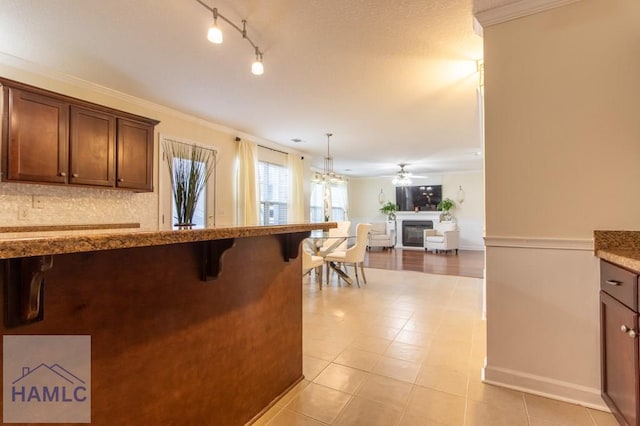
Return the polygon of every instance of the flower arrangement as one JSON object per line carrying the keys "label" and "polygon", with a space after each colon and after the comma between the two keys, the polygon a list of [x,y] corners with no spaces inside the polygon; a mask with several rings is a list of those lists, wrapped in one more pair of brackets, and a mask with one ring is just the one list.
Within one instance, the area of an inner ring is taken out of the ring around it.
{"label": "flower arrangement", "polygon": [[193,223],[193,218],[198,200],[205,186],[215,167],[216,151],[198,146],[173,141],[162,144],[166,155],[165,159],[171,176],[171,184],[176,214],[176,224],[180,227],[191,227]]}

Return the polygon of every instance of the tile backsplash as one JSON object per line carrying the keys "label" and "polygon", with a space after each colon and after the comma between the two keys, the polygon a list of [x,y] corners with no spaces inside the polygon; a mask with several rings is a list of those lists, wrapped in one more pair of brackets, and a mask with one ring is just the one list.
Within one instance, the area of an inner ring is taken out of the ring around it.
{"label": "tile backsplash", "polygon": [[[158,199],[156,193],[137,193],[126,191],[107,189],[12,183],[0,183],[0,226],[58,225],[81,224],[125,223],[140,223],[141,229],[156,229],[158,225]],[[34,204],[34,196],[39,203]]]}

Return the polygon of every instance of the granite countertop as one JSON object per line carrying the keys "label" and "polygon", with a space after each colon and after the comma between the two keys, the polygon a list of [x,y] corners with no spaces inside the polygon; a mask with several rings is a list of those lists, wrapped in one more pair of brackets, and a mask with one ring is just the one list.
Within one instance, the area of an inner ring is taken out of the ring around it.
{"label": "granite countertop", "polygon": [[223,239],[261,236],[303,232],[320,229],[324,230],[337,227],[335,222],[323,222],[265,226],[245,226],[221,227],[187,230],[172,230],[152,231],[112,229],[65,231],[0,233],[0,259],[84,252],[171,244]]}
{"label": "granite countertop", "polygon": [[596,256],[602,259],[635,271],[640,271],[640,231],[594,231],[594,251]]}

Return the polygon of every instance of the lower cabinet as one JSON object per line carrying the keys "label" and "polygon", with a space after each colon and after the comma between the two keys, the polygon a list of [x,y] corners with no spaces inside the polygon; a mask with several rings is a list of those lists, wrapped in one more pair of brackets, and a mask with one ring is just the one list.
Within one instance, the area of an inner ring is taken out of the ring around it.
{"label": "lower cabinet", "polygon": [[[624,269],[603,261],[601,267],[600,315],[601,323],[601,358],[602,396],[618,421],[622,425],[639,425],[640,401],[640,365],[638,336],[639,328],[637,305],[637,275]],[[622,301],[613,297],[608,290],[625,295],[626,291],[620,292],[627,285],[634,298],[626,298]],[[633,279],[627,281],[617,279],[620,274]]]}

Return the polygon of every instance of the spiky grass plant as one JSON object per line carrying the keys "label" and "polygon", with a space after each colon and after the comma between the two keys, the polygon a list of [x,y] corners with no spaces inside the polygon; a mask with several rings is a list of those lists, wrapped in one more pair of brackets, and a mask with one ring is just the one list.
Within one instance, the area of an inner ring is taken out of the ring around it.
{"label": "spiky grass plant", "polygon": [[163,144],[166,160],[171,178],[171,186],[175,205],[177,225],[191,226],[197,202],[205,186],[215,167],[216,151],[193,145],[172,141],[165,141]]}

